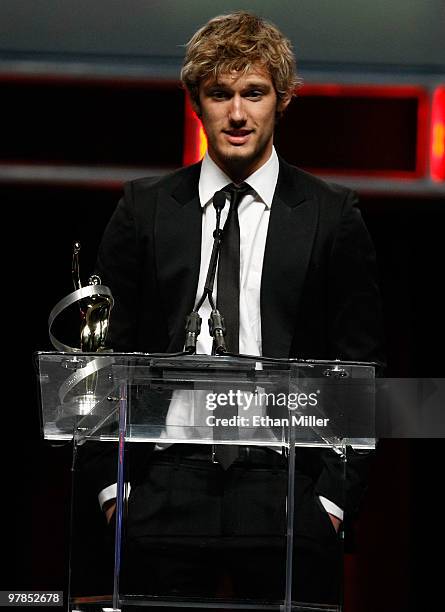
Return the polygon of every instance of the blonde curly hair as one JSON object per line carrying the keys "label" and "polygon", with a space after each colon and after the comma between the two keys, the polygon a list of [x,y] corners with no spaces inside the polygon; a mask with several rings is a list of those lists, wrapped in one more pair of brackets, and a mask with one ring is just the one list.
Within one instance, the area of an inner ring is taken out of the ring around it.
{"label": "blonde curly hair", "polygon": [[278,101],[295,95],[296,89],[301,83],[296,74],[296,64],[290,41],[271,23],[251,13],[244,11],[238,11],[231,14],[218,16],[212,19],[195,33],[186,46],[186,53],[181,74],[181,81],[190,95],[193,106],[199,112],[200,107],[199,94],[199,86],[201,81],[213,74],[215,78],[222,74],[234,71],[245,73],[255,65],[260,65],[268,71],[272,79],[277,95]]}

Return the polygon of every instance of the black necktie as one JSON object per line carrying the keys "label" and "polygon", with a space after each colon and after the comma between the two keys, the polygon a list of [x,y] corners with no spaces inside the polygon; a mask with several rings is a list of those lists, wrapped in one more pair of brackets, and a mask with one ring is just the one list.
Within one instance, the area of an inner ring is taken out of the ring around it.
{"label": "black necktie", "polygon": [[229,352],[239,353],[239,306],[240,284],[240,232],[238,214],[238,206],[242,199],[252,189],[247,183],[243,183],[239,186],[231,184],[223,190],[230,194],[230,206],[227,219],[224,227],[218,266],[217,307],[225,320],[226,334],[226,345]]}
{"label": "black necktie", "polygon": [[[238,206],[242,199],[252,189],[246,182],[238,186],[231,184],[224,190],[230,194],[230,206],[228,216],[224,227],[218,266],[217,308],[225,319],[226,333],[225,339],[228,352],[239,353],[239,310],[240,276],[240,232],[238,214]],[[238,457],[238,447],[234,445],[227,445],[217,444],[215,450],[215,459],[226,470]],[[215,417],[230,419],[238,414],[238,406],[236,405],[218,406],[215,413]],[[231,433],[235,430],[233,425],[226,428],[222,427],[214,432],[215,438],[224,438],[224,431]]]}

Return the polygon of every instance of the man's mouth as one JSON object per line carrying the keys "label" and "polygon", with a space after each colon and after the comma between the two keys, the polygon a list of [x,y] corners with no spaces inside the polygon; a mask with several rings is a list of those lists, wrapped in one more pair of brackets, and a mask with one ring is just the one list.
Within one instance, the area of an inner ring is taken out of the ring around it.
{"label": "man's mouth", "polygon": [[249,138],[253,131],[248,129],[230,129],[226,130],[222,130],[229,142],[234,145],[241,145],[245,143]]}

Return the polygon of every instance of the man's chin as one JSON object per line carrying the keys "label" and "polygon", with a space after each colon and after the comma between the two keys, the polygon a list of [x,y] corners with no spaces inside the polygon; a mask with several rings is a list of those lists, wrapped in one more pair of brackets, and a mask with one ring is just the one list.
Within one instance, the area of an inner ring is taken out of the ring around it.
{"label": "man's chin", "polygon": [[241,147],[234,147],[229,150],[224,152],[225,153],[221,156],[221,160],[225,166],[232,168],[234,167],[241,168],[246,168],[254,164],[255,160],[255,155],[253,155],[251,151],[247,151]]}

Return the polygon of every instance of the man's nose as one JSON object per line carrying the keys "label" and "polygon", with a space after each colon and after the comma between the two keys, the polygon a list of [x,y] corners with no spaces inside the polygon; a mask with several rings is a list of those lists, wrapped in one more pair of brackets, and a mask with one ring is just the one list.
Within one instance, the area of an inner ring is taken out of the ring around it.
{"label": "man's nose", "polygon": [[237,124],[241,124],[245,123],[247,118],[242,97],[234,95],[232,99],[229,111],[229,118],[231,123]]}

